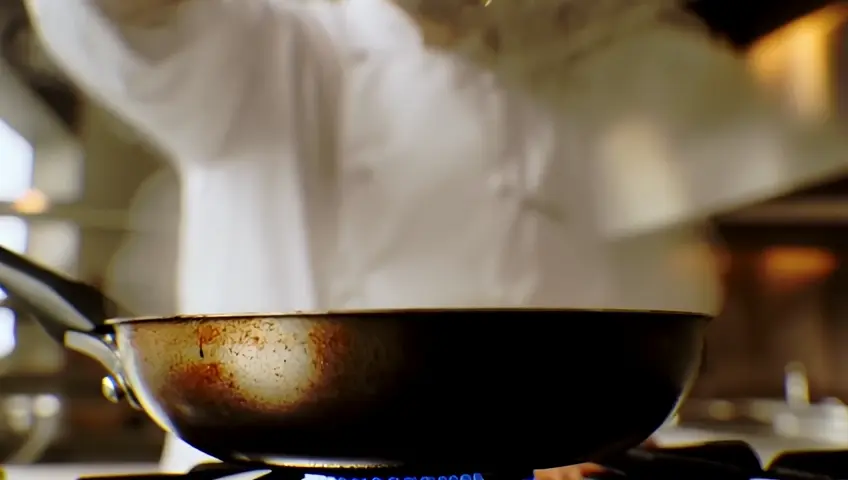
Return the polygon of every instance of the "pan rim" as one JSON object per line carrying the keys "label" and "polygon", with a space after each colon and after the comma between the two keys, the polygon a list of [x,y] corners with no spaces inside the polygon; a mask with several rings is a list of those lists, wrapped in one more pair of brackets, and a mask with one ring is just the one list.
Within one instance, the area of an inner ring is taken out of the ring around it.
{"label": "pan rim", "polygon": [[108,325],[122,325],[149,322],[158,322],[175,323],[193,321],[218,320],[239,320],[308,318],[341,319],[365,315],[381,317],[445,313],[466,313],[470,314],[493,313],[513,313],[517,314],[548,313],[598,313],[647,316],[657,320],[663,320],[687,318],[709,321],[716,315],[701,312],[678,310],[632,309],[616,308],[575,308],[541,307],[423,307],[421,308],[408,308],[324,310],[295,310],[288,312],[259,312],[200,314],[184,314],[164,316],[117,317],[104,321]]}

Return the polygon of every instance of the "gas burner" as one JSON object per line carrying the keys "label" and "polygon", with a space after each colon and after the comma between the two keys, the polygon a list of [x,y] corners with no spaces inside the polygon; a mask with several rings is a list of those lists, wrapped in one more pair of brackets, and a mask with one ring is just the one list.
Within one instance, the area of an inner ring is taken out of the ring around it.
{"label": "gas burner", "polygon": [[[593,476],[592,480],[634,479],[647,480],[836,480],[848,478],[848,451],[821,451],[784,453],[764,468],[751,446],[743,442],[712,442],[694,446],[671,448],[638,448],[601,462],[609,471]],[[393,469],[326,470],[249,464],[218,464],[201,464],[185,474],[158,474],[100,477],[84,477],[80,480],[144,480],[164,479],[187,480],[423,480],[532,480],[532,472],[506,471],[444,475],[433,472],[416,472]]]}
{"label": "gas burner", "polygon": [[502,472],[495,474],[469,473],[447,475],[429,474],[422,472],[413,473],[407,470],[386,468],[339,470],[272,466],[260,464],[240,464],[211,463],[198,465],[185,474],[140,474],[121,476],[83,477],[79,480],[149,480],[173,479],[178,480],[242,480],[533,480],[532,471],[521,474]]}

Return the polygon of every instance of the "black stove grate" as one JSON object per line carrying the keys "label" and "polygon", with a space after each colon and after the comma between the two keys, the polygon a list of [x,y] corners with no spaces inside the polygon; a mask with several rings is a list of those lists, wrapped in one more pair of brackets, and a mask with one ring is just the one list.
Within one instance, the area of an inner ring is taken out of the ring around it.
{"label": "black stove grate", "polygon": [[[672,448],[637,448],[618,456],[600,461],[609,471],[593,476],[593,480],[633,479],[643,480],[848,480],[848,451],[784,453],[764,468],[751,447],[743,442],[709,442],[695,446]],[[253,472],[257,480],[302,480],[308,475],[324,476],[341,480],[527,480],[532,478],[532,472],[503,471],[492,473],[474,473],[446,476],[417,473],[394,469],[373,469],[352,471],[326,470],[241,464],[201,464],[185,474],[160,474],[96,477],[82,477],[86,480],[145,480],[164,479],[187,480],[220,480],[231,476]]]}

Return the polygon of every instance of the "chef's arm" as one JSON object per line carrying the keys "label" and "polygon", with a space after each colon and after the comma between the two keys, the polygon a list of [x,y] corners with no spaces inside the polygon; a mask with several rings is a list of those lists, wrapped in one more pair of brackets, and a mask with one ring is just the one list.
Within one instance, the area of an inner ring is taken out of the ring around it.
{"label": "chef's arm", "polygon": [[727,50],[718,48],[703,37],[670,31],[655,33],[640,46],[635,42],[618,54],[624,57],[641,53],[641,63],[624,65],[626,81],[615,113],[610,113],[596,123],[589,142],[591,167],[596,173],[594,191],[600,221],[609,237],[630,236],[675,225],[700,221],[831,179],[848,174],[848,130],[825,120],[803,121],[789,115],[760,89],[749,73],[745,62]]}
{"label": "chef's arm", "polygon": [[[258,132],[274,115],[282,117],[286,114],[272,111],[290,108],[289,100],[298,97],[290,80],[323,60],[308,50],[320,31],[311,24],[317,21],[303,2],[263,0],[26,0],[31,19],[47,50],[74,81],[98,102],[129,122],[173,159],[189,164],[222,157],[222,143],[232,136],[232,124],[256,125]],[[275,99],[259,102],[250,95],[260,95],[259,87],[277,84]]]}

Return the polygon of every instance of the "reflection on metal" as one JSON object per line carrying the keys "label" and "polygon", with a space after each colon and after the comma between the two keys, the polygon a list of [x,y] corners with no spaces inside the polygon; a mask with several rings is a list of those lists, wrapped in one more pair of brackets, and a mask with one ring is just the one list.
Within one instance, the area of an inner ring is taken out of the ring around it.
{"label": "reflection on metal", "polygon": [[[786,246],[777,246],[765,249],[761,254],[761,266],[764,276],[769,280],[784,283],[790,283],[795,285],[817,280],[823,279],[837,268],[837,261],[833,253],[823,249],[810,247]],[[787,375],[791,374],[787,370]]]}
{"label": "reflection on metal", "polygon": [[675,412],[663,425],[665,427],[672,427],[678,425],[680,421],[680,419],[679,415]]}

